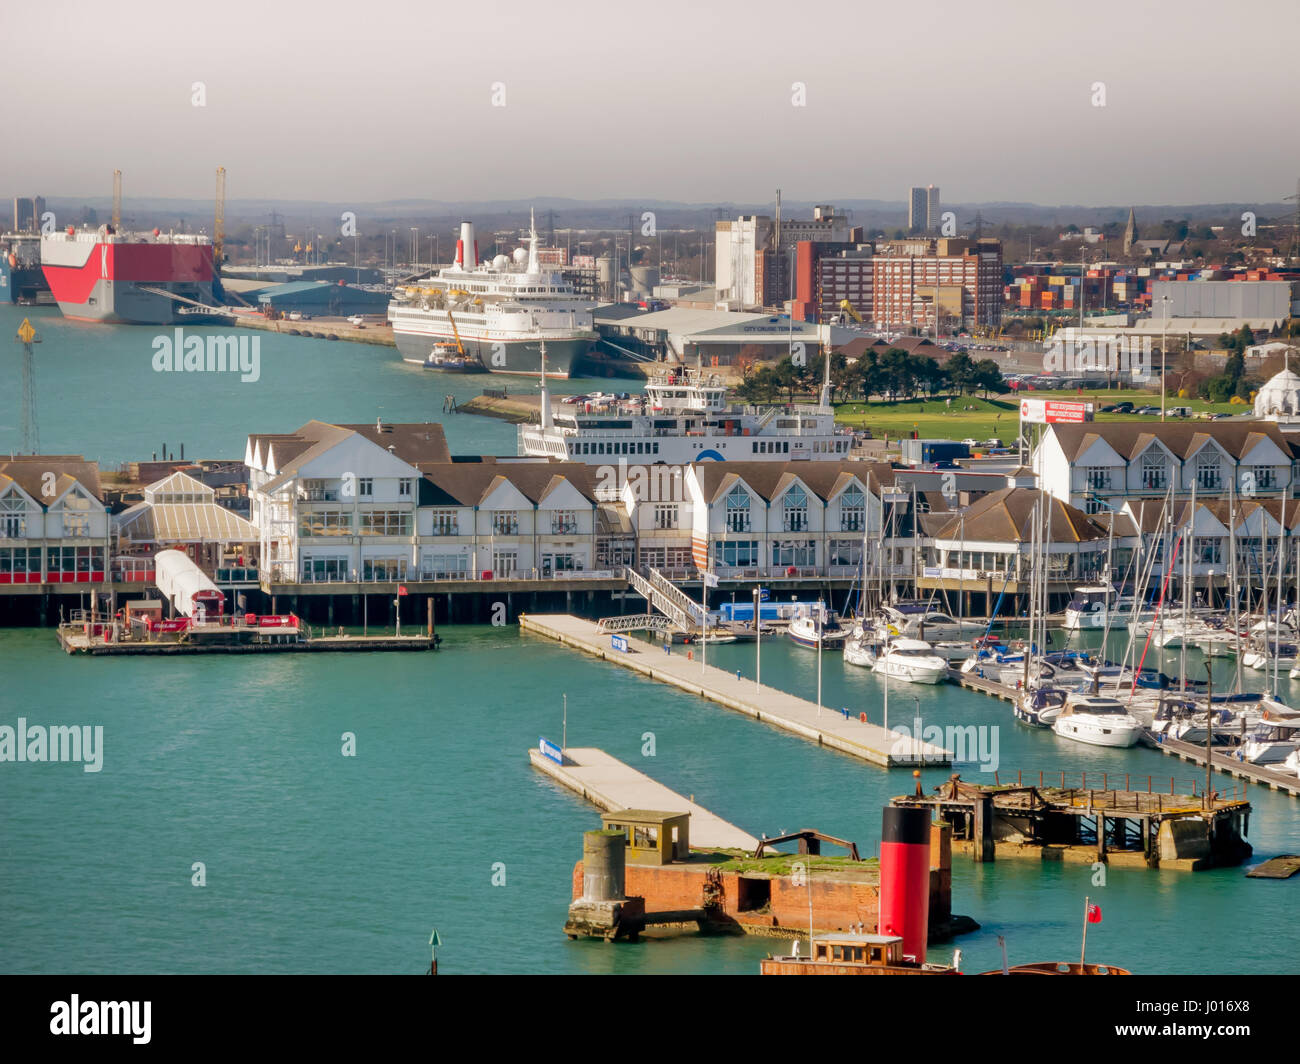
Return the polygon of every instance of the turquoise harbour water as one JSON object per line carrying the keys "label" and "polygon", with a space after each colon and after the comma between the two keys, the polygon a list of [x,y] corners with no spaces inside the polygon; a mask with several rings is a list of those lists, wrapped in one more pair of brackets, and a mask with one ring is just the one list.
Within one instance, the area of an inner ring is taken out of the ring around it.
{"label": "turquoise harbour water", "polygon": [[[876,769],[683,693],[506,627],[448,627],[440,654],[68,660],[47,630],[0,632],[0,667],[5,692],[0,722],[103,724],[104,768],[97,775],[72,764],[0,764],[0,890],[7,902],[5,970],[36,972],[417,972],[426,964],[429,929],[439,928],[443,972],[753,972],[771,940],[688,937],[616,947],[566,940],[561,931],[582,831],[599,824],[594,808],[533,770],[526,755],[540,734],[560,738],[562,696],[568,694],[568,743],[600,746],[755,834],[813,826],[876,852],[882,804],[912,786],[909,771]],[[1190,873],[1109,870],[1105,887],[1093,886],[1090,867],[1009,860],[983,865],[954,858],[953,907],[983,924],[981,932],[958,939],[967,971],[998,965],[997,934],[1005,935],[1013,962],[1075,957],[1084,895],[1102,904],[1104,920],[1089,933],[1089,956],[1144,972],[1294,972],[1295,883],[1246,879],[1242,868]],[[910,719],[917,703],[927,724],[998,724],[1001,770],[1109,771],[1190,782],[1196,769],[1151,750],[1097,751],[1013,723],[1007,705],[958,687],[891,686],[891,719]],[[1296,800],[1254,789],[1250,837],[1259,858],[1300,849]],[[822,665],[826,703],[880,714],[882,681],[827,654]],[[765,682],[815,693],[816,654],[776,640],[762,649]],[[710,659],[753,676],[753,646],[715,647]],[[206,864],[206,887],[190,885],[195,861]],[[356,735],[356,757],[341,755],[345,731]],[[654,733],[656,757],[642,757],[645,732]],[[927,789],[949,774],[937,768],[922,776]],[[492,885],[496,862],[504,863],[505,885]]]}
{"label": "turquoise harbour water", "polygon": [[[755,973],[771,939],[684,937],[615,947],[567,940],[561,931],[583,830],[599,825],[595,809],[532,769],[526,755],[540,735],[560,739],[562,696],[568,695],[568,743],[601,747],[755,834],[815,827],[876,853],[882,804],[911,787],[910,771],[882,771],[664,686],[519,632],[508,627],[445,627],[438,654],[72,659],[60,652],[51,629],[0,629],[0,724],[99,725],[104,729],[103,770],[86,774],[78,764],[0,764],[0,891],[6,910],[3,969],[12,972],[421,972],[428,965],[428,931],[439,928],[442,972],[601,973]],[[439,414],[443,394],[476,395],[486,378],[443,378],[400,364],[393,349],[262,334],[262,379],[253,385],[151,371],[151,330],[79,326],[38,310],[38,400],[43,451],[82,453],[113,465],[186,440],[187,456],[239,457],[247,431],[284,432],[308,420],[443,419],[454,452],[513,453],[514,429],[495,420]],[[1296,972],[1293,926],[1300,881],[1249,880],[1241,868],[1195,873],[1108,870],[1106,886],[1093,886],[1090,867],[1007,860],[984,865],[954,857],[953,909],[976,918],[983,929],[933,951],[942,960],[960,946],[968,972],[998,966],[1000,933],[1014,963],[1077,957],[1084,895],[1103,906],[1103,922],[1089,929],[1089,957],[1146,972]],[[1100,751],[1014,724],[1008,705],[961,688],[891,685],[890,721],[910,723],[917,701],[925,724],[998,725],[1001,779],[1045,770],[1177,779],[1182,790],[1204,772],[1151,750]],[[1300,801],[1251,788],[1253,862],[1300,849]],[[881,718],[883,681],[828,654],[823,660],[824,703]],[[763,642],[764,682],[813,698],[818,656],[784,641]],[[709,661],[753,676],[754,646],[710,647]],[[11,389],[0,396],[0,448],[17,447],[18,399]],[[11,335],[24,314],[0,307],[0,329]],[[206,865],[206,887],[191,886],[194,862]],[[924,772],[927,789],[948,778],[948,769]],[[356,757],[341,755],[347,731],[356,736]],[[654,733],[655,757],[642,757],[645,732]]]}

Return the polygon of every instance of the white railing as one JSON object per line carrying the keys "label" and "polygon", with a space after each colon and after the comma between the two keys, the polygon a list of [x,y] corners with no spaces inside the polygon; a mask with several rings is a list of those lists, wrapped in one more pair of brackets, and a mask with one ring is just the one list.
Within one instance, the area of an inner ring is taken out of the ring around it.
{"label": "white railing", "polygon": [[687,630],[704,626],[704,613],[702,607],[669,581],[657,569],[651,569],[648,578],[629,568],[626,572],[628,583],[650,603],[652,607],[665,615],[680,629]]}
{"label": "white railing", "polygon": [[598,629],[607,632],[619,632],[641,630],[666,631],[671,630],[673,624],[667,617],[657,614],[639,614],[605,618],[598,621]]}

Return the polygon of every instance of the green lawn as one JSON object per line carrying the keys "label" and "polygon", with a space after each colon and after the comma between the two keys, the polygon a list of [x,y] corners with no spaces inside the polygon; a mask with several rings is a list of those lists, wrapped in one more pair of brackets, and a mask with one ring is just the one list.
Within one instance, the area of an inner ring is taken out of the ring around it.
{"label": "green lawn", "polygon": [[[1009,445],[1017,435],[1019,424],[1019,400],[1010,395],[995,400],[969,396],[952,396],[950,407],[943,397],[892,402],[874,401],[867,403],[860,401],[836,403],[836,420],[855,429],[870,428],[876,438],[896,439],[917,432],[920,438],[962,439],[973,438],[981,441],[996,436]],[[1159,394],[1132,390],[1089,392],[1039,391],[1023,393],[1026,397],[1067,401],[1093,401],[1098,407],[1127,400],[1138,406],[1146,404],[1159,406]],[[1250,405],[1213,404],[1203,400],[1166,396],[1166,407],[1187,406],[1195,413],[1219,412],[1237,415],[1251,412]],[[1152,421],[1159,418],[1097,413],[1097,421],[1133,420]]]}

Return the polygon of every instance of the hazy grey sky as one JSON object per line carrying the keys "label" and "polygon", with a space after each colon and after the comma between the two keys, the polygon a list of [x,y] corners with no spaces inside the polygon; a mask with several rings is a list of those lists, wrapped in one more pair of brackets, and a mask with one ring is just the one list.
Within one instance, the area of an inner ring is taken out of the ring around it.
{"label": "hazy grey sky", "polygon": [[[1278,201],[1300,174],[1294,112],[1300,98],[1300,20],[1294,0],[1146,3],[1131,0],[848,3],[749,0],[743,3],[491,0],[347,3],[14,2],[0,11],[0,194],[108,195],[113,168],[123,169],[126,196],[209,197],[217,164],[228,168],[228,196],[363,202],[398,198],[479,199],[539,196],[765,201],[777,186],[791,199],[901,198],[910,184],[938,183],[946,200],[1098,204]],[[193,82],[204,83],[206,106],[192,106]],[[805,85],[806,106],[793,106],[795,82]],[[1104,83],[1105,106],[1093,106],[1096,82]],[[504,106],[493,106],[494,82],[504,87]]]}

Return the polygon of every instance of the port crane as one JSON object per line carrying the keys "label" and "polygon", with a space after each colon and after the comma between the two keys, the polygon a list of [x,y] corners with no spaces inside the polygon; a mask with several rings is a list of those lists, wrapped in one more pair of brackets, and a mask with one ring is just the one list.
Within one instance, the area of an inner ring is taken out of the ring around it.
{"label": "port crane", "polygon": [[858,324],[865,324],[863,317],[857,312],[848,299],[842,299],[839,304],[839,308],[841,312],[848,315]]}
{"label": "port crane", "polygon": [[213,253],[214,269],[219,271],[223,256],[224,229],[225,183],[226,172],[224,167],[217,167],[216,172],[216,184]]}
{"label": "port crane", "polygon": [[455,322],[449,306],[447,306],[447,313],[449,321],[452,326],[455,339],[456,347],[458,354],[463,357],[465,356],[465,351]]}

